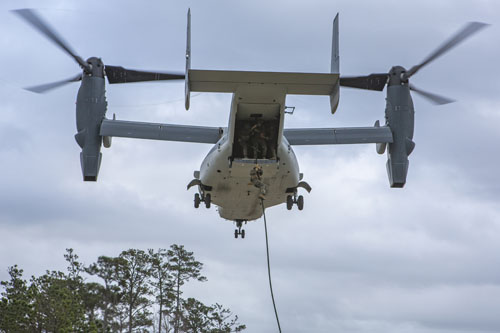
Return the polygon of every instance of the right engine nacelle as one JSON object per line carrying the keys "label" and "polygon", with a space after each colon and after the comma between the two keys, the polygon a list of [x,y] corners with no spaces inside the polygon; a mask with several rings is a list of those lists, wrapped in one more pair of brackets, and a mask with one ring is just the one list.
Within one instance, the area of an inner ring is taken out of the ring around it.
{"label": "right engine nacelle", "polygon": [[398,188],[404,187],[406,181],[409,164],[408,156],[411,154],[415,146],[413,141],[414,127],[414,108],[408,85],[391,85],[387,86],[386,123],[386,125],[390,127],[393,134],[393,143],[388,144],[387,154],[388,158],[386,166],[390,184],[391,187]]}

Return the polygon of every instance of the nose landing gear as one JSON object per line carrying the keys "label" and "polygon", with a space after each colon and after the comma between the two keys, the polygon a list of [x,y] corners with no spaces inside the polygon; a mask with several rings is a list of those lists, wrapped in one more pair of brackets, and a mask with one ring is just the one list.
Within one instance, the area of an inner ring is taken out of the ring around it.
{"label": "nose landing gear", "polygon": [[242,230],[243,223],[244,221],[246,225],[246,221],[242,220],[237,220],[236,223],[236,225],[238,229],[235,229],[234,234],[235,238],[239,238],[238,237],[240,234],[242,239],[245,238],[245,230]]}

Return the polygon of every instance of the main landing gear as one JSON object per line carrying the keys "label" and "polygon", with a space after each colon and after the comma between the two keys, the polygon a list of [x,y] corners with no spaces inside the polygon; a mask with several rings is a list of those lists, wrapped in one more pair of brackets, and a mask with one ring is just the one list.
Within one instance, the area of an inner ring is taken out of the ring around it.
{"label": "main landing gear", "polygon": [[246,221],[241,220],[237,220],[236,223],[236,225],[238,229],[235,229],[234,234],[235,238],[239,238],[238,237],[240,234],[242,239],[245,238],[245,230],[242,230],[243,222],[247,223],[246,222]]}
{"label": "main landing gear", "polygon": [[291,210],[294,204],[296,204],[298,209],[301,210],[303,210],[304,204],[304,199],[302,195],[298,196],[296,195],[298,194],[294,194],[292,197],[291,195],[287,196],[287,198],[286,205],[288,210]]}
{"label": "main landing gear", "polygon": [[195,208],[199,208],[201,202],[204,202],[206,207],[206,208],[210,208],[211,204],[211,195],[210,193],[203,195],[202,193],[201,197],[199,193],[196,193],[194,196],[194,206]]}

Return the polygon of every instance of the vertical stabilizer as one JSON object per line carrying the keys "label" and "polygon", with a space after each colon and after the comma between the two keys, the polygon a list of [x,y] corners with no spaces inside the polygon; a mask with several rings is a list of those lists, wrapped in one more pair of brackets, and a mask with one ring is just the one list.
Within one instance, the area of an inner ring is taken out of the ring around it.
{"label": "vertical stabilizer", "polygon": [[339,15],[338,12],[333,22],[332,46],[331,65],[331,73],[339,74],[340,72],[339,55]]}
{"label": "vertical stabilizer", "polygon": [[[339,46],[339,15],[338,12],[333,22],[332,44],[331,65],[331,73],[338,74],[340,73],[340,69]],[[340,91],[339,81],[338,80],[330,96],[331,111],[333,115],[336,111],[339,103]]]}
{"label": "vertical stabilizer", "polygon": [[191,67],[191,18],[190,9],[188,9],[187,20],[187,30],[186,53],[186,59],[185,82],[185,106],[186,110],[189,110],[190,104],[190,88],[189,75],[189,71]]}

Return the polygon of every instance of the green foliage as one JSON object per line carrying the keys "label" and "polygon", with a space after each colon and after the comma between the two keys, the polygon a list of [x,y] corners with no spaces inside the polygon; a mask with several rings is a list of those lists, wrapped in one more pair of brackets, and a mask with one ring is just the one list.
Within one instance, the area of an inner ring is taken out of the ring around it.
{"label": "green foliage", "polygon": [[203,282],[207,280],[204,276],[201,275],[202,263],[195,260],[193,252],[189,252],[184,249],[185,246],[173,244],[167,254],[170,259],[170,269],[172,272],[175,286],[176,308],[173,321],[175,333],[179,332],[180,322],[182,317],[181,300],[181,288],[188,280],[193,279]]}
{"label": "green foliage", "polygon": [[122,308],[127,314],[126,321],[129,333],[139,329],[148,327],[152,325],[151,314],[149,307],[151,302],[148,297],[152,295],[148,282],[151,275],[150,257],[142,250],[131,249],[123,252],[119,255],[118,265],[117,268],[120,290],[122,297]]}
{"label": "green foliage", "polygon": [[[150,248],[148,252],[151,264],[151,271],[150,282],[153,294],[155,295],[155,300],[158,307],[158,332],[161,333],[164,325],[169,323],[170,319],[172,319],[167,316],[173,312],[172,306],[175,295],[173,292],[174,284],[169,253],[164,249],[160,249],[156,252]],[[165,317],[167,317],[167,322],[163,321]]]}
{"label": "green foliage", "polygon": [[37,326],[42,328],[42,331],[53,332],[72,332],[80,330],[83,326],[84,320],[84,310],[78,290],[73,288],[75,288],[74,281],[63,273],[55,271],[47,272],[47,273],[39,277],[32,277],[30,288]]}
{"label": "green foliage", "polygon": [[10,281],[2,281],[1,286],[5,289],[1,294],[2,298],[0,304],[0,331],[11,332],[17,332],[28,331],[30,326],[30,319],[32,311],[33,311],[28,292],[28,286],[26,281],[22,279],[23,270],[18,268],[16,264],[15,266],[9,268],[8,272],[10,276]]}
{"label": "green foliage", "polygon": [[237,315],[232,318],[232,314],[230,310],[224,308],[219,304],[208,306],[193,298],[188,298],[183,305],[183,309],[182,324],[181,328],[182,332],[191,333],[222,333],[239,332],[245,329],[245,325],[239,324]]}
{"label": "green foliage", "polygon": [[110,329],[110,327],[121,327],[118,320],[119,316],[119,307],[122,297],[121,290],[119,286],[119,258],[113,258],[105,256],[100,256],[97,261],[97,262],[84,269],[88,274],[97,276],[103,281],[104,285],[100,285],[99,298],[96,305],[98,310],[102,312],[102,331],[107,333]]}
{"label": "green foliage", "polygon": [[[193,253],[185,250],[183,246],[173,244],[168,250],[162,249],[145,251],[134,249],[121,252],[118,257],[99,256],[98,260],[87,267],[82,264],[72,249],[67,249],[64,257],[68,263],[67,272],[49,271],[38,277],[33,276],[28,282],[23,277],[23,270],[16,265],[8,268],[10,280],[0,282],[0,332],[88,332],[92,333],[109,332],[151,332],[152,328],[159,333],[164,332],[222,333],[239,332],[245,328],[231,312],[218,304],[207,306],[194,298],[182,299],[182,288],[189,280],[206,281],[205,277],[200,274],[203,264],[195,259]],[[85,282],[85,275],[99,281]],[[157,311],[154,320],[152,315],[153,311]]]}
{"label": "green foliage", "polygon": [[211,306],[210,319],[211,317],[211,333],[234,332],[239,332],[246,329],[246,325],[238,323],[238,316],[234,314],[234,319],[232,316],[232,312],[228,309],[217,303]]}

